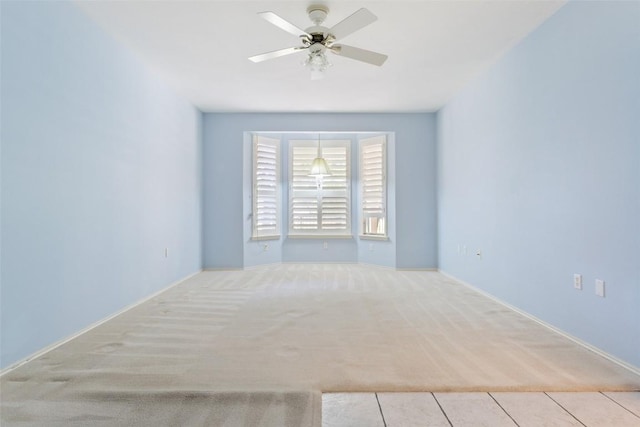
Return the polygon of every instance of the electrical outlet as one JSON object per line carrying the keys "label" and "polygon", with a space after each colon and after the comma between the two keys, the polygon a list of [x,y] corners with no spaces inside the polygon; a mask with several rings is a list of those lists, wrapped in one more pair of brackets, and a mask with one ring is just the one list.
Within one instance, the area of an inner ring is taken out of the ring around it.
{"label": "electrical outlet", "polygon": [[369,251],[374,251],[374,247],[373,243],[369,243]]}
{"label": "electrical outlet", "polygon": [[265,252],[269,250],[269,246],[266,242],[264,245],[263,243],[263,251]]}
{"label": "electrical outlet", "polygon": [[326,242],[323,242],[323,249],[326,250],[328,249],[328,242],[324,241]]}
{"label": "electrical outlet", "polygon": [[596,295],[601,297],[605,297],[605,284],[604,280],[599,279],[595,279],[595,291]]}
{"label": "electrical outlet", "polygon": [[582,278],[581,274],[574,274],[573,277],[573,285],[575,289],[582,290]]}
{"label": "electrical outlet", "polygon": [[165,248],[164,251],[164,255],[166,259],[168,256],[168,248]]}

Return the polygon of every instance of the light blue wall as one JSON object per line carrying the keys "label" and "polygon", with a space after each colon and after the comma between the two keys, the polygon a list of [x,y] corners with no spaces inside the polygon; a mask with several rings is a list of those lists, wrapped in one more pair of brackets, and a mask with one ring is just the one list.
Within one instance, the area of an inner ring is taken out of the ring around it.
{"label": "light blue wall", "polygon": [[[301,261],[318,262],[368,262],[404,268],[434,268],[437,262],[436,249],[435,163],[435,114],[205,114],[204,123],[204,268],[240,268],[261,263]],[[395,133],[394,152],[397,164],[403,164],[402,171],[397,170],[392,196],[396,199],[395,239],[391,243],[374,242],[374,254],[377,248],[380,255],[361,256],[357,240],[328,240],[329,250],[323,250],[322,241],[306,240],[271,241],[269,251],[260,254],[261,247],[248,239],[250,232],[249,204],[246,199],[250,196],[249,175],[250,162],[248,149],[249,139],[245,139],[244,131],[335,131],[339,132],[376,131],[387,131]],[[393,251],[388,250],[388,246],[395,246]]]}
{"label": "light blue wall", "polygon": [[[93,323],[201,268],[201,113],[170,91],[156,76],[94,24],[74,4],[63,2],[2,2],[2,89],[2,123],[1,326],[2,368]],[[169,248],[169,256],[164,258],[164,247]]]}
{"label": "light blue wall", "polygon": [[[460,93],[438,115],[439,141],[439,246],[440,268],[638,367],[640,362],[640,2],[570,2],[516,47],[492,69]],[[606,281],[606,299],[595,296],[595,278]],[[573,273],[583,274],[584,290],[573,290]],[[467,246],[467,255],[457,252],[459,247]],[[480,248],[483,257],[474,254]]]}

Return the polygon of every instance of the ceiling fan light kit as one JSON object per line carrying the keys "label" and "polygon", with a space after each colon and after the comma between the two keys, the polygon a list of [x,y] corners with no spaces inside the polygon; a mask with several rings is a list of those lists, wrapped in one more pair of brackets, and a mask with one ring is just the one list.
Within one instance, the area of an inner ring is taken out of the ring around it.
{"label": "ceiling fan light kit", "polygon": [[341,39],[376,21],[377,17],[365,8],[360,9],[331,28],[326,28],[321,25],[325,20],[329,12],[329,8],[323,5],[312,5],[307,8],[307,13],[313,25],[307,29],[303,30],[270,11],[258,13],[262,18],[283,30],[300,38],[302,46],[292,47],[253,56],[248,59],[256,63],[306,50],[308,54],[304,64],[310,71],[312,80],[322,79],[326,70],[331,65],[326,56],[327,50],[341,56],[378,66],[382,65],[387,59],[386,55],[347,45],[335,44],[336,40]]}
{"label": "ceiling fan light kit", "polygon": [[302,63],[310,70],[311,76],[311,80],[318,80],[324,78],[324,73],[328,67],[332,65],[327,58],[325,54],[325,49],[317,44],[310,47],[309,52],[307,59]]}

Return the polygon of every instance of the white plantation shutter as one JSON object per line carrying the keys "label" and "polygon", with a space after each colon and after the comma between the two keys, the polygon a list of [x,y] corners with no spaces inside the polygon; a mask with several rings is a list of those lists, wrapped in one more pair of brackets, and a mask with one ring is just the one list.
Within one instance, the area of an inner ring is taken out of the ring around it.
{"label": "white plantation shutter", "polygon": [[323,179],[322,190],[323,193],[322,204],[321,228],[339,234],[342,232],[350,232],[350,196],[349,155],[349,141],[345,145],[336,147],[330,146],[326,146],[322,151],[322,155],[326,160],[330,170],[331,175]]}
{"label": "white plantation shutter", "polygon": [[289,193],[290,205],[289,233],[293,236],[326,235],[351,235],[350,206],[350,140],[323,140],[321,144],[321,154],[325,159],[332,175],[323,178],[322,184],[319,188],[315,177],[309,176],[312,161],[318,154],[317,141],[290,141],[290,189]]}
{"label": "white plantation shutter", "polygon": [[313,232],[318,229],[318,219],[319,207],[316,191],[316,182],[315,178],[308,175],[313,160],[316,156],[317,152],[316,148],[312,146],[303,146],[297,145],[291,142],[290,159],[291,164],[290,177],[290,189],[289,193],[290,199],[290,232],[297,233]]}
{"label": "white plantation shutter", "polygon": [[253,143],[253,225],[252,239],[259,239],[280,238],[280,209],[279,158],[279,140],[262,136],[255,135]]}
{"label": "white plantation shutter", "polygon": [[386,136],[377,136],[360,141],[360,158],[361,204],[362,208],[361,225],[361,235],[366,236],[371,236],[386,237],[387,233],[386,214]]}

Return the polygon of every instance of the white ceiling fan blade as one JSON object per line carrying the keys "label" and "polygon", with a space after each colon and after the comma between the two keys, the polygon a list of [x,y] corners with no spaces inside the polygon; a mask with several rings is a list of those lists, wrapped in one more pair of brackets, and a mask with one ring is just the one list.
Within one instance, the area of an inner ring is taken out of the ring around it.
{"label": "white ceiling fan blade", "polygon": [[256,63],[275,58],[295,53],[301,50],[307,49],[307,47],[290,47],[292,48],[287,48],[269,52],[253,56],[248,58],[250,60]]}
{"label": "white ceiling fan blade", "polygon": [[374,65],[380,66],[387,60],[388,56],[383,54],[355,47],[346,45],[334,45],[329,49],[334,53],[345,57],[364,62]]}
{"label": "white ceiling fan blade", "polygon": [[329,34],[333,35],[336,40],[339,40],[374,22],[378,19],[376,16],[366,8],[362,8],[357,11],[334,26],[329,30]]}
{"label": "white ceiling fan blade", "polygon": [[267,11],[258,13],[258,15],[269,22],[285,31],[290,33],[296,36],[301,37],[305,36],[311,38],[311,35],[289,22],[282,18],[278,15],[271,11]]}

